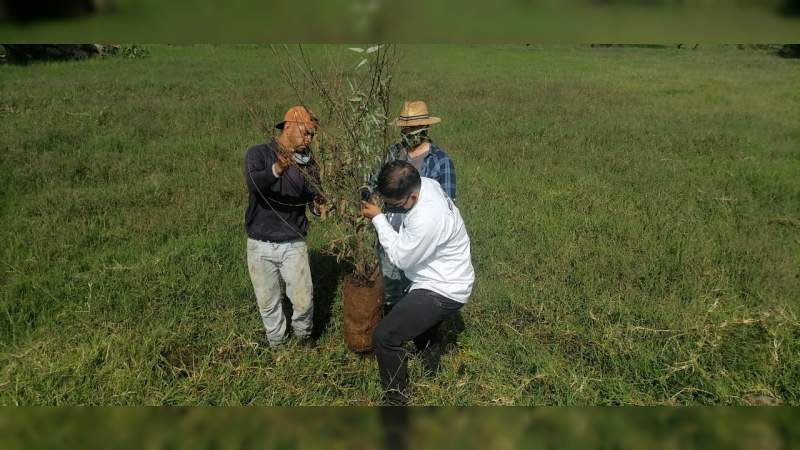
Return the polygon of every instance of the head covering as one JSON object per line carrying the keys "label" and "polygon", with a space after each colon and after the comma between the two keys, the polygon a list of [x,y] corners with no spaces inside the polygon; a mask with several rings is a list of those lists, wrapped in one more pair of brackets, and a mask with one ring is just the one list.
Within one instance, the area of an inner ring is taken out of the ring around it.
{"label": "head covering", "polygon": [[405,101],[402,110],[401,108],[400,116],[392,123],[396,126],[401,127],[409,127],[435,124],[441,122],[441,119],[430,115],[426,103],[422,101]]}
{"label": "head covering", "polygon": [[285,123],[290,122],[303,123],[301,124],[311,125],[315,127],[318,125],[318,120],[309,109],[304,106],[293,106],[285,113],[283,121],[276,124],[274,128],[280,129],[284,128]]}

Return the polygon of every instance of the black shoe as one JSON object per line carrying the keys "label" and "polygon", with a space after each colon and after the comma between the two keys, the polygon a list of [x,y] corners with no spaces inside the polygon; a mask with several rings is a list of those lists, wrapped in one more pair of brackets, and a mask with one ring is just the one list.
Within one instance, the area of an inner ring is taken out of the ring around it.
{"label": "black shoe", "polygon": [[408,397],[404,393],[396,389],[392,389],[385,392],[382,399],[383,406],[406,406],[408,402]]}

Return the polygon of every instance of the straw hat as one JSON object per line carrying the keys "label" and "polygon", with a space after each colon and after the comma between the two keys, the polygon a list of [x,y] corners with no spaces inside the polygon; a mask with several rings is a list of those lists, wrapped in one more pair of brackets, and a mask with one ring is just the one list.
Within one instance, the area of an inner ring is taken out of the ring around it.
{"label": "straw hat", "polygon": [[275,128],[279,129],[283,129],[286,122],[294,122],[316,126],[318,125],[318,120],[309,109],[303,106],[292,106],[285,114],[283,121],[275,125]]}
{"label": "straw hat", "polygon": [[392,123],[398,127],[408,127],[435,124],[441,122],[441,119],[430,115],[426,103],[422,101],[408,101],[405,102],[398,118]]}

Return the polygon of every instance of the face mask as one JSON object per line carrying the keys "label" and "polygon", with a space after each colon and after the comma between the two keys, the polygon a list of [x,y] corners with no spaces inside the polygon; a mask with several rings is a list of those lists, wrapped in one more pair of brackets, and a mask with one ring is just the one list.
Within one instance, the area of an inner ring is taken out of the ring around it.
{"label": "face mask", "polygon": [[[395,206],[385,205],[384,210],[385,208],[385,212],[389,213],[398,214],[404,214],[409,212],[411,208],[407,208],[400,206]],[[400,204],[402,205],[406,204],[410,197],[410,193],[409,196]]]}
{"label": "face mask", "polygon": [[306,151],[302,153],[298,152],[296,152],[292,153],[292,156],[295,162],[299,165],[307,165],[311,160],[312,156],[310,151]]}
{"label": "face mask", "polygon": [[415,148],[421,144],[427,137],[427,128],[422,128],[413,132],[405,133],[401,133],[402,141],[405,147],[411,149]]}

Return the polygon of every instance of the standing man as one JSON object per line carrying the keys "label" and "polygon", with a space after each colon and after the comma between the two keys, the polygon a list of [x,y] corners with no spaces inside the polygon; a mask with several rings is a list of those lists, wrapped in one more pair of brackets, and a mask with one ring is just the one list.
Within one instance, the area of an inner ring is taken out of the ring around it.
{"label": "standing man", "polygon": [[319,181],[311,176],[313,160],[308,147],[318,129],[318,121],[306,107],[294,106],[287,111],[283,121],[275,126],[283,132],[269,143],[253,146],[247,151],[244,160],[244,175],[249,194],[248,206],[245,213],[245,226],[247,237],[247,258],[249,272],[269,345],[275,347],[285,343],[287,324],[282,308],[282,279],[293,310],[291,324],[295,335],[304,345],[310,345],[313,321],[312,283],[305,239],[308,227],[305,207],[320,198]]}
{"label": "standing man", "polygon": [[[385,394],[384,401],[390,404],[405,404],[407,399],[407,364],[404,343],[412,338],[420,349],[420,340],[427,342],[426,348],[439,346],[438,327],[445,318],[457,312],[468,301],[474,282],[474,271],[471,261],[469,237],[458,209],[435,180],[420,177],[419,172],[410,162],[394,161],[385,165],[378,178],[377,192],[383,197],[387,211],[404,212],[405,216],[398,230],[394,229],[380,209],[372,203],[362,202],[362,215],[371,220],[376,229],[380,245],[391,263],[404,272],[411,283],[410,289],[382,320],[373,334],[373,345]],[[426,369],[435,372],[438,367],[439,351],[430,354],[436,359],[422,358]]]}
{"label": "standing man", "polygon": [[[413,165],[422,177],[430,178],[436,180],[450,199],[456,200],[456,177],[454,164],[446,152],[432,142],[428,134],[431,125],[441,122],[441,118],[429,115],[427,104],[422,101],[405,101],[399,116],[392,124],[400,128],[401,142],[393,145],[388,149],[384,164],[395,160],[406,161]],[[401,299],[411,283],[404,273],[390,262],[382,248],[378,245],[378,258],[384,280],[384,301],[387,312]],[[386,213],[387,219],[394,229],[398,230],[403,220],[403,213]],[[377,180],[377,173],[373,179],[373,187]]]}

